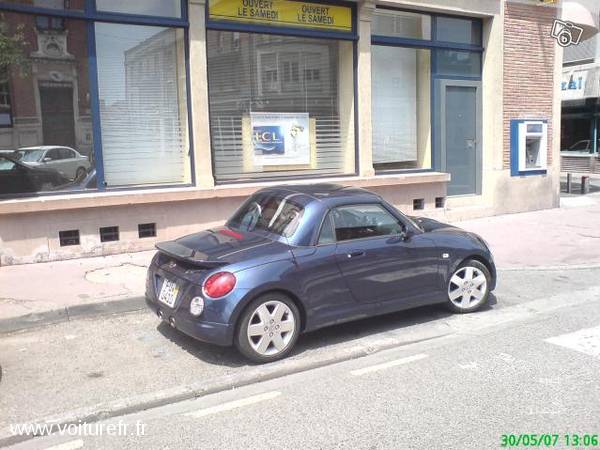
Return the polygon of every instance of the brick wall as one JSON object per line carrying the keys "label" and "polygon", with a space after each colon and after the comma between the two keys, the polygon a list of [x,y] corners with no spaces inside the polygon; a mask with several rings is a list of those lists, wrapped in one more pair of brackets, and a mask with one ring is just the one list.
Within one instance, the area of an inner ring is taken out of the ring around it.
{"label": "brick wall", "polygon": [[518,3],[506,2],[504,22],[504,49],[503,134],[503,165],[505,169],[510,167],[510,120],[522,118],[544,118],[548,120],[548,165],[552,163],[552,126],[554,79],[554,54],[556,42],[550,35],[553,21],[556,16],[556,8]]}

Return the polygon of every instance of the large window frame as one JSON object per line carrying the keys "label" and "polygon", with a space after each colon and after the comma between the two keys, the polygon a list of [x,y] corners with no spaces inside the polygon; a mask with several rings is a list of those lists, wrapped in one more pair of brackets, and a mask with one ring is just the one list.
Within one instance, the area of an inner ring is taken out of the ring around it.
{"label": "large window frame", "polygon": [[[313,0],[309,2],[328,5],[337,5],[351,8],[352,21],[351,32],[344,32],[282,26],[275,26],[227,21],[210,20],[208,0],[205,6],[205,15],[206,19],[205,36],[208,41],[208,31],[225,31],[267,35],[277,35],[295,37],[316,38],[347,41],[352,42],[353,72],[352,88],[354,99],[353,115],[354,163],[354,172],[350,173],[335,175],[336,178],[356,177],[360,172],[359,161],[359,125],[358,116],[359,112],[358,103],[358,30],[357,7],[356,3],[340,0],[330,0],[326,1]],[[267,172],[264,177],[252,179],[214,181],[216,185],[227,185],[263,182],[282,181],[282,176],[269,176]],[[311,174],[295,175],[291,172],[284,180],[315,179],[331,178],[333,175],[323,174]],[[210,137],[211,145],[211,167],[213,178],[216,171],[215,162],[212,156],[212,132]],[[210,119],[211,115],[210,101],[208,107]],[[210,93],[210,80],[207,87]]]}
{"label": "large window frame", "polygon": [[[371,33],[371,46],[386,46],[406,48],[425,49],[430,50],[431,57],[430,80],[430,105],[431,155],[430,168],[375,170],[376,175],[403,173],[419,173],[439,171],[441,169],[439,160],[436,156],[441,150],[438,146],[435,126],[436,86],[439,80],[450,80],[481,81],[483,65],[483,20],[480,18],[458,15],[430,12],[415,9],[397,8],[386,6],[377,6],[376,9],[382,11],[390,11],[414,13],[429,17],[431,22],[431,32],[430,39],[421,39],[387,36]],[[449,50],[471,52],[480,54],[480,70],[478,76],[466,76],[439,74],[437,50]],[[481,32],[481,41],[478,45],[444,41],[437,38],[438,18],[451,18],[468,20],[479,25]]]}
{"label": "large window frame", "polygon": [[[190,159],[190,183],[160,184],[160,188],[179,187],[190,187],[196,185],[193,134],[192,129],[193,123],[190,94],[191,90],[190,77],[188,0],[181,0],[181,18],[109,12],[96,10],[96,0],[85,0],[83,10],[55,9],[23,4],[0,1],[0,13],[4,11],[39,16],[47,16],[52,18],[73,19],[78,19],[86,22],[87,42],[87,55],[93,141],[93,151],[96,168],[97,191],[122,191],[156,189],[157,185],[144,185],[107,187],[104,179],[99,92],[98,85],[98,71],[96,55],[95,23],[99,22],[129,25],[136,25],[157,26],[183,29],[184,35],[184,41],[186,102],[188,137],[188,152]],[[36,192],[36,196],[64,195],[64,192]],[[9,194],[6,198],[30,197],[32,194]],[[68,194],[80,194],[86,191],[73,191]]]}

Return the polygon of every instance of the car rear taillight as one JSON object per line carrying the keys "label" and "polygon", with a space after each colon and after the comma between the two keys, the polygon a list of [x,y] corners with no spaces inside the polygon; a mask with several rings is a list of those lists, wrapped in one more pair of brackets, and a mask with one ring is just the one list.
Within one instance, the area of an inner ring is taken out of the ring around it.
{"label": "car rear taillight", "polygon": [[203,291],[206,296],[213,299],[222,297],[228,294],[234,289],[236,282],[235,276],[229,272],[219,272],[212,275],[206,279],[203,285]]}

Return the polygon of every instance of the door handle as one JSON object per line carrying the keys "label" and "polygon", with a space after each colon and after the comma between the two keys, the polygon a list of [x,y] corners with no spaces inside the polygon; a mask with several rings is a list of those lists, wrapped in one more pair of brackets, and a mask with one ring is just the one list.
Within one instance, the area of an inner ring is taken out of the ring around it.
{"label": "door handle", "polygon": [[364,256],[366,251],[356,250],[348,253],[347,256],[348,258],[352,258],[362,256]]}

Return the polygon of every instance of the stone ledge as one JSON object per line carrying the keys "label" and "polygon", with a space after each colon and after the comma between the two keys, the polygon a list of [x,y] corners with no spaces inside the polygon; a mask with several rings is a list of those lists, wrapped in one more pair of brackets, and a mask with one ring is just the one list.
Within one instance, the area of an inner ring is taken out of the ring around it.
{"label": "stone ledge", "polygon": [[450,174],[438,172],[421,172],[415,173],[383,175],[372,177],[341,177],[254,183],[223,185],[212,188],[201,188],[195,187],[146,189],[78,194],[66,194],[0,201],[0,215],[31,213],[65,210],[158,203],[216,199],[248,196],[260,189],[270,186],[286,184],[334,183],[365,188],[374,187],[436,183],[447,183],[450,179]]}

